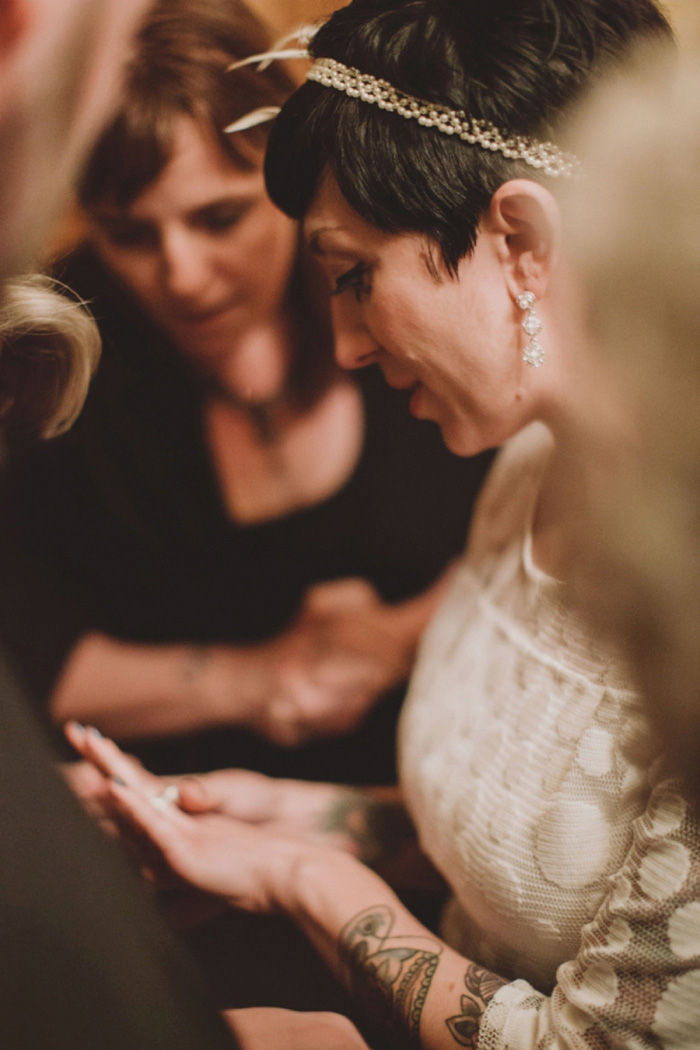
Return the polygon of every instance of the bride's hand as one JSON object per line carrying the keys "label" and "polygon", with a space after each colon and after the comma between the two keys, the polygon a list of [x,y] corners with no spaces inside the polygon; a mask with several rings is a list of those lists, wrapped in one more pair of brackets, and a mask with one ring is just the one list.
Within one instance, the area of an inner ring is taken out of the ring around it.
{"label": "bride's hand", "polygon": [[220,897],[238,908],[256,913],[270,913],[286,909],[286,902],[295,899],[294,881],[306,855],[314,849],[296,838],[268,831],[219,813],[204,813],[194,816],[184,812],[163,795],[147,796],[117,779],[109,784],[112,801],[120,819],[132,832],[145,837],[157,851],[161,861],[172,874],[201,890]]}
{"label": "bride's hand", "polygon": [[111,740],[103,736],[93,727],[84,727],[70,720],[64,727],[65,736],[84,761],[64,765],[63,771],[69,785],[91,815],[104,816],[110,800],[109,783],[112,778],[117,778],[147,797],[158,797],[178,801],[182,808],[194,812],[214,810],[218,807],[217,799],[209,795],[199,777],[161,777],[150,772],[133,756],[125,753]]}
{"label": "bride's hand", "polygon": [[[296,837],[278,830],[274,833],[217,811],[222,799],[209,796],[198,777],[166,781],[151,774],[119,749],[117,745],[92,729],[72,726],[68,731],[71,740],[79,750],[107,779],[107,804],[126,832],[126,837],[146,842],[149,868],[157,870],[162,882],[162,871],[206,892],[221,897],[245,910],[264,912],[274,910],[283,898],[294,867],[303,852],[312,848]],[[185,805],[193,812],[184,812]],[[151,860],[155,849],[156,861]]]}
{"label": "bride's hand", "polygon": [[66,736],[85,761],[74,764],[65,774],[70,784],[89,810],[92,805],[98,813],[109,800],[108,783],[113,777],[147,797],[176,802],[181,809],[192,814],[216,812],[255,824],[296,831],[303,835],[324,831],[324,814],[349,792],[342,786],[274,778],[250,770],[231,769],[178,777],[159,777],[149,772],[134,757],[123,752],[117,744],[94,729],[70,722],[65,725]]}
{"label": "bride's hand", "polygon": [[298,837],[308,842],[343,850],[361,857],[363,813],[376,807],[372,789],[362,789],[336,784],[271,777],[257,772],[240,769],[226,769],[203,774],[180,781],[180,807],[191,813],[213,811],[263,827],[268,831]]}
{"label": "bride's hand", "polygon": [[386,835],[391,852],[397,852],[399,844],[415,840],[415,833],[405,813],[399,789],[358,789],[340,784],[320,783],[275,778],[247,770],[225,770],[178,778],[153,776],[129,755],[125,755],[114,742],[91,730],[73,727],[66,730],[71,741],[102,780],[101,799],[110,809],[109,778],[116,777],[158,806],[174,802],[185,812],[195,816],[212,813],[253,824],[267,832],[307,844],[340,849],[373,866],[380,864],[387,845],[382,840]]}

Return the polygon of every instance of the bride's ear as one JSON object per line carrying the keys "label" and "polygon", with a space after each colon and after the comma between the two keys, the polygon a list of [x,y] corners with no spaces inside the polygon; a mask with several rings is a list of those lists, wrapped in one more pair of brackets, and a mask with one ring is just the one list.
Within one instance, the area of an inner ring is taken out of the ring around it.
{"label": "bride's ear", "polygon": [[498,248],[511,294],[515,300],[524,291],[531,291],[540,300],[545,296],[558,256],[561,224],[559,206],[550,191],[539,184],[527,179],[514,179],[502,185],[492,198],[487,217],[488,229],[498,237]]}

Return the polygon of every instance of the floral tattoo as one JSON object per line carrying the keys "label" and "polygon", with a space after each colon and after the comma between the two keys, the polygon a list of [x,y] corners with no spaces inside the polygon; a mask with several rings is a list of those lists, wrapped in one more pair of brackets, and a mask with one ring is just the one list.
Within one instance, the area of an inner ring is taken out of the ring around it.
{"label": "floral tattoo", "polygon": [[499,989],[508,982],[489,971],[471,962],[466,972],[464,980],[467,994],[461,996],[459,1014],[446,1020],[446,1024],[455,1041],[461,1046],[476,1050],[478,1042],[481,1021],[487,1005]]}
{"label": "floral tattoo", "polygon": [[439,943],[426,936],[390,937],[395,918],[391,907],[380,905],[360,912],[344,928],[340,937],[340,957],[346,971],[351,990],[367,1010],[372,1021],[398,1042],[405,1040],[407,1033],[412,1045],[420,1046],[420,1021],[427,994],[436,971],[442,949]]}

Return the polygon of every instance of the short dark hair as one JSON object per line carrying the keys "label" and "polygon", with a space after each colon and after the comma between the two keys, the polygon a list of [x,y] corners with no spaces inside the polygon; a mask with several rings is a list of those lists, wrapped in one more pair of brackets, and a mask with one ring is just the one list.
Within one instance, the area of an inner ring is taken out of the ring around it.
{"label": "short dark hair", "polygon": [[[355,0],[322,25],[311,43],[312,57],[329,57],[387,81],[404,92],[486,120],[511,133],[550,139],[562,112],[609,62],[621,57],[633,40],[645,35],[671,38],[669,22],[651,0]],[[276,120],[267,146],[266,169],[268,192],[277,205],[295,220],[304,217],[325,170],[333,174],[347,202],[362,218],[386,232],[419,232],[437,244],[449,273],[455,273],[459,260],[474,249],[479,221],[499,186],[514,177],[540,178],[533,168],[438,132],[314,82],[307,82],[291,97]]]}
{"label": "short dark hair", "polygon": [[269,31],[240,0],[158,0],[141,26],[126,72],[122,103],[115,119],[101,137],[90,158],[78,190],[81,203],[88,207],[106,199],[120,207],[126,206],[161,173],[172,155],[174,119],[185,113],[209,131],[233,164],[249,170],[256,150],[261,160],[269,126],[264,124],[248,132],[226,136],[222,128],[244,114],[261,106],[281,105],[296,86],[283,65],[274,62],[263,74],[251,66],[228,74],[224,73],[230,63],[269,48]]}

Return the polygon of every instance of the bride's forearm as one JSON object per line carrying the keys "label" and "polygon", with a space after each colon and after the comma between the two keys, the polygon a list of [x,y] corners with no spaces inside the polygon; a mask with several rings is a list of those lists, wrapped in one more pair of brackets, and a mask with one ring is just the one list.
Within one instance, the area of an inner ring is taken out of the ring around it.
{"label": "bride's forearm", "polygon": [[480,1020],[496,990],[507,982],[456,953],[412,916],[380,877],[346,854],[318,851],[299,858],[282,904],[366,1011],[377,1029],[391,1036],[396,1043],[423,1047],[427,1050],[454,1050],[455,1046],[477,1047]]}

